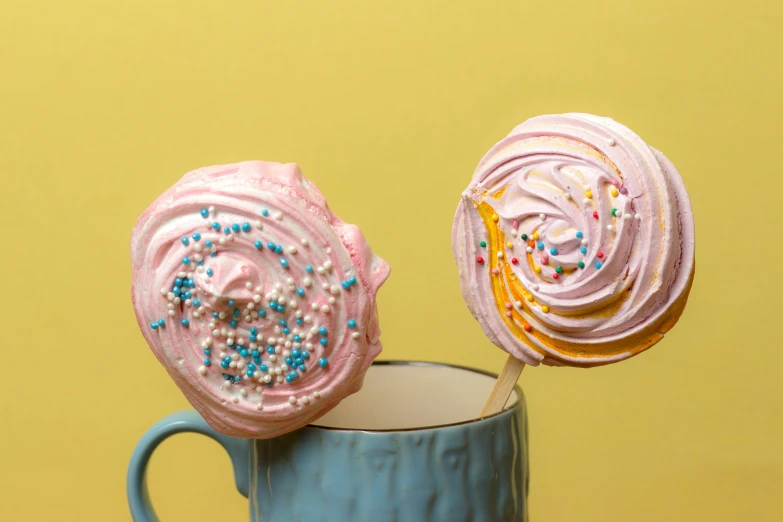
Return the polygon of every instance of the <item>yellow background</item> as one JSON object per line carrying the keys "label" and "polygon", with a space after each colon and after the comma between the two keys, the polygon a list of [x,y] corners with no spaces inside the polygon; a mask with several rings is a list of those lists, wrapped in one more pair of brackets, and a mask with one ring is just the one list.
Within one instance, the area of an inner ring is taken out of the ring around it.
{"label": "yellow background", "polygon": [[[124,487],[126,464],[136,440],[157,418],[189,406],[142,341],[130,304],[129,235],[137,216],[184,172],[200,166],[251,159],[298,162],[344,220],[361,224],[375,250],[393,265],[393,275],[379,296],[386,358],[413,358],[468,364],[499,371],[505,355],[487,341],[463,304],[450,249],[451,220],[458,198],[481,155],[516,124],[536,114],[582,110],[612,117],[632,128],[676,163],[692,196],[698,231],[698,272],[687,310],[680,324],[654,350],[621,364],[592,370],[531,368],[522,376],[529,402],[532,473],[531,510],[533,521],[780,521],[783,484],[783,344],[780,340],[783,179],[780,172],[782,3],[765,0],[726,1],[640,0],[525,2],[428,1],[92,0],[3,0],[0,4],[0,336],[3,364],[0,390],[0,520],[128,521]],[[161,446],[149,471],[152,495],[162,520],[247,520],[246,503],[233,489],[228,460],[214,442],[185,434]]]}

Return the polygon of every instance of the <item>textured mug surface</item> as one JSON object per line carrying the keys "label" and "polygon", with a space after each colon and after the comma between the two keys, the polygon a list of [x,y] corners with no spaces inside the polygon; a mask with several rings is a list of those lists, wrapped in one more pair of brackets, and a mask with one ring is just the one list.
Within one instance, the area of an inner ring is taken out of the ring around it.
{"label": "textured mug surface", "polygon": [[[128,475],[128,495],[134,522],[158,521],[148,498],[144,478],[146,465],[156,446],[173,433],[196,432],[212,437],[226,449],[233,463],[237,488],[250,499],[250,520],[254,522],[517,522],[527,521],[528,464],[526,415],[523,395],[518,388],[504,411],[489,417],[472,420],[478,410],[473,407],[486,397],[495,377],[476,370],[429,363],[384,362],[375,364],[363,388],[354,401],[347,400],[320,421],[322,426],[310,425],[277,438],[262,440],[237,439],[214,432],[196,412],[178,412],[160,421],[144,435],[133,454]],[[461,412],[465,420],[425,427],[422,418],[457,420]],[[464,386],[464,378],[486,381],[486,394],[481,386]],[[454,384],[454,390],[443,390],[441,377]],[[410,389],[417,402],[408,404],[405,391]],[[415,380],[395,372],[415,370]],[[423,396],[429,382],[433,393]]]}

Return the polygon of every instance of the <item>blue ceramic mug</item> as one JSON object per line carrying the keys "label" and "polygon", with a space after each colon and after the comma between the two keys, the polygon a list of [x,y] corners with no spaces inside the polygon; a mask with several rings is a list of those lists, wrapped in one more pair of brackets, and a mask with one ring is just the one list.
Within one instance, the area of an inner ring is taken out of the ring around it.
{"label": "blue ceramic mug", "polygon": [[[504,411],[481,419],[476,417],[497,376],[469,368],[439,364],[411,362],[377,362],[370,368],[361,391],[347,399],[315,424],[270,440],[237,439],[217,433],[194,411],[175,413],[157,423],[140,440],[131,458],[127,486],[131,512],[135,522],[158,522],[149,499],[144,476],[151,453],[166,437],[179,432],[197,432],[211,437],[225,448],[232,461],[237,489],[250,500],[250,521],[255,522],[521,522],[527,521],[528,461],[526,415],[523,394],[517,386]],[[300,501],[302,491],[307,491],[307,502]]]}

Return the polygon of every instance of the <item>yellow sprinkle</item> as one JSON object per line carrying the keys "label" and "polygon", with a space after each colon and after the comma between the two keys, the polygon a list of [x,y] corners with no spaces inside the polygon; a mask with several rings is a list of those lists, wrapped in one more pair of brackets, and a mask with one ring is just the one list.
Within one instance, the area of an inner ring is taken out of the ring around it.
{"label": "yellow sprinkle", "polygon": [[493,214],[492,216],[492,220],[495,222],[496,222],[500,219],[499,218],[497,214]]}
{"label": "yellow sprinkle", "polygon": [[533,302],[534,298],[532,294],[528,294],[526,297],[527,301],[532,302]]}
{"label": "yellow sprinkle", "polygon": [[542,269],[540,266],[534,266],[533,268],[535,273],[540,273]]}
{"label": "yellow sprinkle", "polygon": [[513,243],[509,241],[508,243],[507,241],[506,247],[510,249],[511,248],[513,248]]}
{"label": "yellow sprinkle", "polygon": [[589,199],[592,199],[593,196],[591,191],[588,190],[585,194],[585,197]]}
{"label": "yellow sprinkle", "polygon": [[614,189],[611,189],[611,194],[613,197],[617,197],[619,193],[617,189],[616,188],[612,188]]}
{"label": "yellow sprinkle", "polygon": [[549,311],[549,307],[545,305],[541,307],[541,309],[543,313],[548,313]]}
{"label": "yellow sprinkle", "polygon": [[535,231],[532,235],[532,239],[534,240],[538,240],[539,238],[539,234],[536,232]]}

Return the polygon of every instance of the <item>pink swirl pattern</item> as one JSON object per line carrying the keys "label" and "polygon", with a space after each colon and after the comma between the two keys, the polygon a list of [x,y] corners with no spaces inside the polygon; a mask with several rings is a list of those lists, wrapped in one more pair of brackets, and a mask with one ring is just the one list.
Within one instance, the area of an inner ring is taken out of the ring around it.
{"label": "pink swirl pattern", "polygon": [[381,350],[375,294],[389,274],[389,265],[373,253],[357,226],[342,223],[329,209],[321,192],[303,176],[297,165],[260,162],[242,163],[204,168],[189,173],[157,199],[140,217],[132,234],[131,255],[133,270],[132,299],[137,319],[150,348],[195,409],[217,430],[228,435],[252,438],[269,438],[294,430],[320,417],[350,394],[359,390],[368,367]]}
{"label": "pink swirl pattern", "polygon": [[491,149],[480,162],[455,214],[452,239],[454,254],[459,266],[461,286],[467,305],[493,343],[528,364],[592,366],[620,361],[653,346],[675,324],[685,306],[695,267],[694,221],[689,198],[678,172],[668,159],[624,126],[612,120],[586,114],[545,115],[525,121]]}

